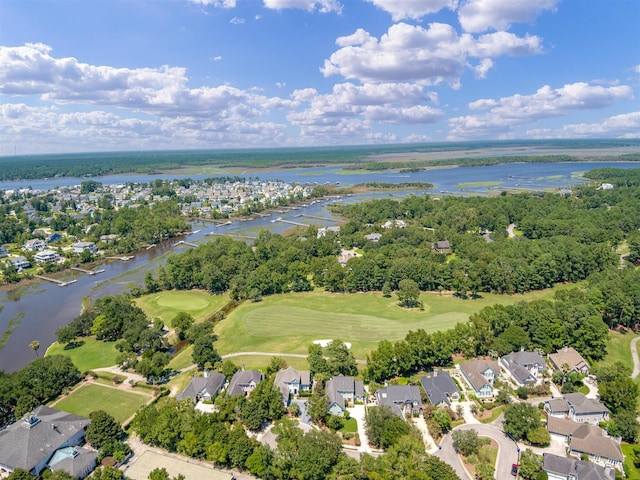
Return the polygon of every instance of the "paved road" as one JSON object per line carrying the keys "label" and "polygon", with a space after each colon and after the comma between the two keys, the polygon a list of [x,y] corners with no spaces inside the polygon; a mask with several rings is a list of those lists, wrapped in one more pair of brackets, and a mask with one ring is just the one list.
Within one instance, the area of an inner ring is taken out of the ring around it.
{"label": "paved road", "polygon": [[631,342],[631,353],[634,365],[633,371],[631,376],[634,380],[640,373],[640,359],[638,355],[638,349],[637,345],[640,337],[635,337]]}
{"label": "paved road", "polygon": [[452,436],[452,432],[456,430],[476,430],[480,436],[485,436],[493,439],[499,444],[499,451],[496,468],[495,478],[504,480],[512,478],[510,474],[512,464],[517,462],[518,455],[517,450],[517,444],[511,440],[496,426],[488,424],[481,424],[467,425],[465,424],[458,427],[444,437],[439,449],[434,455],[452,466],[461,479],[472,479],[463,466],[461,460],[453,447]]}

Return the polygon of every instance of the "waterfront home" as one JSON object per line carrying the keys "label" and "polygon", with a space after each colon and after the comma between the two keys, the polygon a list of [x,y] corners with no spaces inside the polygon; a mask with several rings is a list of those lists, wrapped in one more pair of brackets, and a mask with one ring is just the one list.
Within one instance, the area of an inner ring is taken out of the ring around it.
{"label": "waterfront home", "polygon": [[81,242],[77,242],[72,245],[73,253],[80,254],[81,254],[86,250],[88,250],[91,254],[95,254],[97,252],[97,248],[94,242],[80,241]]}
{"label": "waterfront home", "polygon": [[45,249],[47,245],[46,244],[43,240],[39,239],[35,238],[37,239],[30,239],[26,241],[22,248],[23,252],[24,251],[32,252],[41,251]]}
{"label": "waterfront home", "polygon": [[30,268],[31,266],[30,262],[23,256],[15,256],[10,259],[11,262],[16,271],[20,271],[27,268]]}
{"label": "waterfront home", "polygon": [[34,259],[39,263],[52,263],[58,261],[60,257],[55,251],[48,249],[40,251],[34,255]]}
{"label": "waterfront home", "polygon": [[0,246],[0,258],[4,258],[8,256],[9,254],[9,252],[7,248],[3,246]]}

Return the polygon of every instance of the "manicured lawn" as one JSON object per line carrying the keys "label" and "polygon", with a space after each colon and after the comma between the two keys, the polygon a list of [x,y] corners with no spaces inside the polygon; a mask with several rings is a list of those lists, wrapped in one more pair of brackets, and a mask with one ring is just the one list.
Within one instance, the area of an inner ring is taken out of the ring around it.
{"label": "manicured lawn", "polygon": [[229,300],[228,295],[213,295],[203,291],[197,290],[190,290],[180,291],[175,290],[156,293],[143,296],[135,300],[136,305],[140,307],[150,319],[160,318],[166,326],[172,327],[171,322],[178,312],[185,312],[193,316],[196,321],[201,321],[209,314],[217,310],[226,304]]}
{"label": "manicured lawn", "polygon": [[[235,365],[240,366],[244,365],[246,369],[261,369],[263,370],[267,368],[273,356],[263,355],[265,356],[255,355],[242,355],[222,360],[224,361],[228,360],[234,363]],[[309,365],[306,358],[287,357],[282,357],[286,364],[300,370],[309,370]]]}
{"label": "manicured lawn", "polygon": [[81,387],[55,404],[55,408],[64,411],[86,417],[93,411],[98,410],[103,410],[113,416],[117,421],[121,423],[131,416],[143,405],[151,398],[149,396],[125,391],[96,384],[90,384]]}
{"label": "manicured lawn", "polygon": [[633,368],[633,363],[631,355],[630,344],[633,338],[634,338],[638,335],[631,332],[622,333],[610,331],[608,341],[606,342],[607,350],[607,355],[600,363],[604,365],[610,365],[618,361],[629,368],[631,371]]}
{"label": "manicured lawn", "polygon": [[638,449],[640,456],[640,448],[637,446],[623,443],[621,445],[623,453],[625,456],[625,470],[628,475],[628,480],[640,480],[640,470],[634,466],[634,449]]}
{"label": "manicured lawn", "polygon": [[96,368],[112,366],[116,364],[116,358],[119,353],[115,347],[115,342],[104,342],[96,340],[95,337],[84,337],[78,339],[78,342],[84,342],[79,347],[65,349],[64,346],[56,342],[47,350],[46,355],[60,354],[70,357],[72,361],[80,371],[85,372]]}
{"label": "manicured lawn", "polygon": [[357,423],[356,419],[352,418],[347,419],[349,420],[345,420],[344,425],[340,431],[344,433],[354,433],[358,431],[357,427]]}
{"label": "manicured lawn", "polygon": [[351,343],[356,358],[365,359],[367,352],[374,348],[380,340],[387,339],[393,341],[403,338],[409,330],[423,329],[429,332],[451,329],[456,323],[467,321],[470,315],[489,305],[498,303],[511,304],[524,300],[552,297],[554,291],[550,289],[523,295],[505,295],[483,294],[481,298],[463,300],[447,294],[423,293],[420,299],[424,305],[424,310],[398,307],[396,297],[385,298],[378,292],[351,294],[332,294],[322,291],[269,296],[257,303],[247,302],[241,305],[215,327],[219,339],[215,344],[220,354],[257,351],[292,353],[307,353],[309,344],[314,340],[337,338]]}
{"label": "manicured lawn", "polygon": [[181,350],[177,355],[172,358],[169,364],[169,368],[176,370],[180,370],[193,364],[192,355],[193,348],[191,344]]}

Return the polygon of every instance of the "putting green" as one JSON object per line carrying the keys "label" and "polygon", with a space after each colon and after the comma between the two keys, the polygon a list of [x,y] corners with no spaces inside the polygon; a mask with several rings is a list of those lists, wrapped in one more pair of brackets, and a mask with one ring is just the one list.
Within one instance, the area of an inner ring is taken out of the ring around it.
{"label": "putting green", "polygon": [[170,308],[183,311],[195,311],[203,309],[209,306],[210,302],[206,299],[201,297],[196,297],[191,295],[187,297],[182,293],[178,295],[175,294],[179,292],[166,292],[155,299],[156,303],[158,306]]}
{"label": "putting green", "polygon": [[175,290],[171,291],[164,291],[143,296],[135,300],[136,305],[142,309],[149,318],[153,319],[158,318],[162,320],[164,324],[171,327],[172,319],[180,312],[184,312],[193,316],[196,322],[204,320],[208,315],[214,312],[226,304],[229,300],[228,295],[212,295],[207,292],[198,290],[190,290],[182,291]]}

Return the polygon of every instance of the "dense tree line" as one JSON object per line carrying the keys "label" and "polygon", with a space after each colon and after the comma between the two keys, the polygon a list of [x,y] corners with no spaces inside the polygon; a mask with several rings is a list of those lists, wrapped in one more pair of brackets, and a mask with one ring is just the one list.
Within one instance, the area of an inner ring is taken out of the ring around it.
{"label": "dense tree line", "polygon": [[[170,258],[160,271],[154,285],[167,289],[202,288],[216,293],[230,290],[234,298],[257,298],[262,295],[307,290],[316,285],[334,293],[379,290],[398,290],[402,280],[413,280],[422,291],[450,290],[464,297],[484,292],[515,293],[550,287],[557,282],[574,282],[618,264],[620,259],[612,250],[628,238],[631,251],[630,259],[640,258],[640,202],[639,187],[631,185],[603,191],[595,185],[578,187],[574,196],[525,194],[494,197],[445,197],[437,200],[427,196],[411,196],[401,201],[386,199],[335,208],[349,220],[338,233],[319,234],[314,226],[296,236],[286,238],[263,231],[251,247],[244,242],[222,238]],[[345,268],[337,260],[341,248],[359,247],[365,254],[349,259]],[[407,228],[380,228],[387,220],[403,220]],[[437,252],[433,245],[440,240],[448,240],[451,246],[448,252]],[[506,235],[509,224],[516,224],[522,235],[510,238]],[[365,235],[376,232],[383,234],[378,243],[364,239]],[[493,241],[489,242],[479,233],[488,233]]]}
{"label": "dense tree line", "polygon": [[420,478],[426,480],[453,480],[457,478],[451,467],[426,453],[421,439],[413,435],[398,436],[390,446],[386,454],[376,458],[364,455],[360,462],[347,457],[341,450],[341,440],[337,435],[323,430],[312,430],[306,433],[299,429],[296,421],[286,418],[276,423],[273,430],[276,436],[277,447],[272,449],[247,436],[243,427],[228,414],[235,409],[225,405],[219,412],[205,415],[194,410],[189,402],[179,402],[169,397],[159,402],[146,407],[135,417],[133,428],[142,440],[148,443],[193,457],[209,460],[220,466],[233,467],[249,471],[260,478],[290,480],[363,480],[407,478]]}
{"label": "dense tree line", "polygon": [[53,355],[34,360],[21,370],[8,374],[0,369],[0,426],[14,421],[38,406],[56,398],[66,389],[76,384],[81,378],[80,373],[67,356]]}

